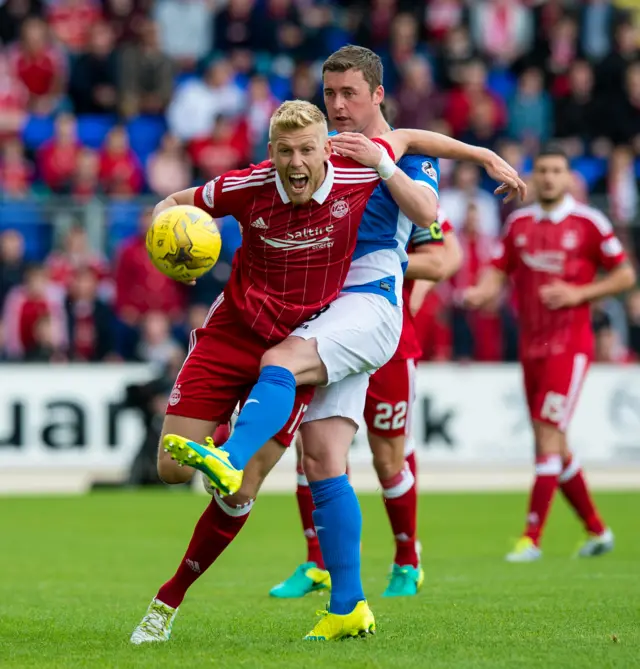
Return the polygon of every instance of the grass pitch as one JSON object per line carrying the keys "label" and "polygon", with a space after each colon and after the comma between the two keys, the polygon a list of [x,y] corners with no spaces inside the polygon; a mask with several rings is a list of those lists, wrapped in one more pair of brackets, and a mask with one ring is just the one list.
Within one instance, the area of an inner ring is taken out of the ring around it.
{"label": "grass pitch", "polygon": [[509,565],[501,560],[523,524],[525,495],[422,495],[420,502],[420,533],[424,546],[425,588],[412,600],[381,598],[392,556],[392,540],[379,496],[362,495],[364,519],[363,566],[365,588],[378,623],[378,635],[368,639],[333,643],[301,642],[301,637],[313,626],[315,609],[323,608],[325,599],[317,595],[294,601],[276,601],[266,596],[270,587],[287,576],[305,555],[293,496],[263,496],[238,540],[194,587],[180,609],[169,644],[132,648],[127,640],[159,586],[172,575],[206,499],[183,491],[102,493],[70,498],[0,498],[0,667],[50,669],[84,667],[225,667],[289,669],[539,668],[625,668],[640,667],[640,493],[598,494],[601,510],[616,532],[618,544],[614,554],[590,560],[570,559],[582,531],[561,499],[556,499],[544,545],[544,559],[537,564]]}

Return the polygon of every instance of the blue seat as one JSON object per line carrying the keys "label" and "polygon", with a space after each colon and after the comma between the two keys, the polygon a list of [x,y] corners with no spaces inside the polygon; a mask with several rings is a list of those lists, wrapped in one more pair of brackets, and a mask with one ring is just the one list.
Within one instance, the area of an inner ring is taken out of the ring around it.
{"label": "blue seat", "polygon": [[26,147],[32,150],[37,148],[52,137],[54,132],[54,121],[53,117],[48,117],[30,116],[22,132],[22,139]]}
{"label": "blue seat", "polygon": [[495,69],[488,73],[487,84],[488,88],[504,100],[507,100],[514,94],[517,83],[516,77],[507,70]]}
{"label": "blue seat", "polygon": [[78,118],[78,135],[81,143],[91,148],[96,149],[100,148],[103,144],[107,134],[116,123],[115,117],[108,115],[83,115]]}
{"label": "blue seat", "polygon": [[591,190],[598,180],[604,176],[607,168],[607,162],[604,158],[584,157],[573,159],[572,164],[572,168],[580,173],[585,180],[590,190]]}
{"label": "blue seat", "polygon": [[25,238],[25,257],[31,261],[40,261],[44,259],[52,247],[53,229],[40,204],[28,201],[5,201],[0,203],[0,230],[13,229],[19,230]]}
{"label": "blue seat", "polygon": [[147,116],[141,116],[130,121],[127,126],[131,147],[138,156],[144,165],[149,155],[157,149],[166,130],[166,124],[163,117]]}
{"label": "blue seat", "polygon": [[111,256],[122,241],[136,234],[138,227],[140,215],[143,208],[139,203],[131,202],[114,202],[109,205],[107,212],[107,252]]}

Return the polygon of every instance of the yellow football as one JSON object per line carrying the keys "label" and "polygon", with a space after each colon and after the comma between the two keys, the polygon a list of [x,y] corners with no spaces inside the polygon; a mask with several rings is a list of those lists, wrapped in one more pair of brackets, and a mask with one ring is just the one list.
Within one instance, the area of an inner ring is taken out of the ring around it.
{"label": "yellow football", "polygon": [[221,236],[217,225],[210,215],[195,206],[180,205],[163,210],[153,221],[146,234],[146,247],[153,265],[162,273],[177,281],[186,282],[199,278],[213,267],[218,260],[221,248]]}

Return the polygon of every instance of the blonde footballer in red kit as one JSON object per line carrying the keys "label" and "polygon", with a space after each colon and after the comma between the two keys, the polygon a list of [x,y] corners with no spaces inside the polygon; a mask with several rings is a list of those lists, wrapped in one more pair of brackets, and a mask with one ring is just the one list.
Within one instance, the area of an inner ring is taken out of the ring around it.
{"label": "blonde footballer in red kit", "polygon": [[[584,524],[588,537],[578,554],[583,557],[599,555],[613,549],[613,533],[603,523],[593,503],[581,469],[568,446],[566,436],[594,350],[594,336],[591,324],[590,301],[619,293],[635,285],[635,275],[607,218],[597,210],[578,203],[569,195],[570,173],[568,160],[561,150],[550,148],[538,155],[534,164],[533,181],[538,200],[534,205],[515,212],[508,220],[493,262],[478,284],[466,292],[466,303],[472,307],[480,307],[498,296],[507,278],[511,279],[519,309],[520,353],[526,397],[535,437],[536,459],[536,478],[532,489],[524,533],[506,559],[511,562],[529,562],[541,557],[540,540],[555,492],[558,487]],[[595,279],[598,270],[606,273],[602,279]]]}

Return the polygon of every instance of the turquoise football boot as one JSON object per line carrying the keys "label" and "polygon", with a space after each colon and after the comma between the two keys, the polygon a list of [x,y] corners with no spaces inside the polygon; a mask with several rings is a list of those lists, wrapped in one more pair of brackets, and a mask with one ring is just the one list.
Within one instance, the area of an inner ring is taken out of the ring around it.
{"label": "turquoise football boot", "polygon": [[420,565],[416,568],[410,565],[404,566],[400,566],[394,563],[389,579],[389,583],[383,594],[384,597],[395,597],[412,596],[416,595],[421,588],[424,580],[424,571]]}
{"label": "turquoise football boot", "polygon": [[270,591],[270,596],[280,598],[301,598],[312,592],[327,590],[331,589],[331,583],[329,572],[323,569],[318,568],[315,562],[307,562],[298,566],[292,575],[284,581],[273,587]]}

